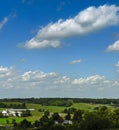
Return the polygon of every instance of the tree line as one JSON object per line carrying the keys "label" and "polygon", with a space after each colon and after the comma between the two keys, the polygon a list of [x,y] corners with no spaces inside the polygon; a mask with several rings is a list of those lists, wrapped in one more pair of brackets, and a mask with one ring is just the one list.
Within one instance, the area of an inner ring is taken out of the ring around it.
{"label": "tree line", "polygon": [[[119,99],[110,99],[104,98],[100,99],[86,98],[22,98],[24,99],[20,98],[7,99],[7,98],[5,99],[0,99],[0,102],[17,102],[24,103],[22,102],[27,103],[41,104],[47,106],[51,105],[54,106],[70,106],[74,103],[85,103],[100,104],[109,104],[117,106],[119,106]],[[2,103],[1,106],[3,105]]]}
{"label": "tree line", "polygon": [[15,104],[17,103],[13,103],[7,104],[9,103],[0,102],[0,108],[7,108],[20,109],[26,109],[27,108],[25,103],[21,103]]}

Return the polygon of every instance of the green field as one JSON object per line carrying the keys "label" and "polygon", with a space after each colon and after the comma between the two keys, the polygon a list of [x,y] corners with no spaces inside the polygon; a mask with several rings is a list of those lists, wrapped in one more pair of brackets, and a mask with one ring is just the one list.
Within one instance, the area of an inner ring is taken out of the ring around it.
{"label": "green field", "polygon": [[[27,103],[26,105],[28,109],[32,108],[36,110],[32,111],[31,112],[32,116],[24,118],[27,119],[29,121],[33,122],[32,123],[36,120],[39,120],[42,116],[44,112],[39,112],[39,108],[40,109],[44,111],[48,111],[47,110],[51,113],[58,112],[58,113],[62,113],[62,112],[65,108],[65,107],[51,106],[44,106],[37,104]],[[22,117],[10,117],[8,118],[0,118],[0,124],[6,124],[8,119],[9,124],[12,124],[12,119],[15,119],[17,123],[21,122],[21,120],[25,119]],[[0,108],[0,111],[4,110],[4,108]]]}
{"label": "green field", "polygon": [[[42,116],[44,112],[39,112],[39,109],[44,111],[48,111],[47,110],[51,113],[57,112],[61,114],[63,116],[66,114],[62,113],[65,108],[66,110],[66,107],[58,106],[43,106],[39,104],[27,103],[26,104],[27,108],[31,109],[30,108],[36,109],[33,111],[31,111],[32,116],[28,117],[25,118],[26,119],[29,121],[33,122],[32,123],[36,120],[39,120]],[[70,107],[67,108],[73,108],[71,107],[78,109],[80,109],[86,111],[90,111],[94,110],[95,107],[100,106],[102,105],[93,104],[85,103],[75,103]],[[4,124],[2,125],[7,124],[12,124],[13,119],[15,119],[17,123],[21,122],[24,118],[23,117],[10,117],[8,118],[0,118],[0,124]],[[1,111],[5,108],[0,108],[0,112]],[[107,106],[110,107],[111,109],[114,107]],[[12,103],[14,103],[13,101]],[[17,103],[16,101],[15,103]]]}

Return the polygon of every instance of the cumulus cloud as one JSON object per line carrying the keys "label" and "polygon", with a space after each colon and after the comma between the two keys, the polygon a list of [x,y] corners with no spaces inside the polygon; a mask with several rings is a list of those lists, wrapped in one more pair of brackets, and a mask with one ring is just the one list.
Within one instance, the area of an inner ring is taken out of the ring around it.
{"label": "cumulus cloud", "polygon": [[82,60],[80,59],[76,60],[74,60],[69,63],[71,64],[76,64],[81,63]]}
{"label": "cumulus cloud", "polygon": [[[17,73],[13,67],[2,67],[1,65],[0,70],[0,79],[1,77],[0,83],[2,82],[3,83],[4,81],[6,85],[7,83],[7,87],[9,87],[9,83],[12,83],[12,86],[20,88],[22,86],[18,85],[20,84],[24,85],[22,87],[26,87],[25,86],[29,87],[33,87],[33,83],[35,87],[37,87],[41,85],[47,85],[44,87],[55,86],[59,86],[63,84],[63,85],[67,86],[68,84],[72,85],[72,89],[74,84],[80,87],[82,85],[86,87],[88,87],[90,85],[97,85],[97,86],[101,83],[103,87],[104,83],[109,83],[111,82],[104,77],[105,76],[96,75],[85,78],[81,78],[77,79],[71,78],[67,76],[63,76],[58,74],[59,73],[53,72],[46,73],[42,71],[28,71],[21,74]],[[0,84],[0,86],[2,86],[2,84]],[[30,84],[32,85],[27,85]],[[5,85],[4,86],[5,88]]]}
{"label": "cumulus cloud", "polygon": [[27,71],[29,72],[25,72],[21,77],[22,77],[22,81],[29,82],[35,82],[36,81],[40,83],[43,82],[47,82],[45,81],[49,80],[49,77],[52,81],[52,77],[53,78],[57,77],[57,74],[54,72],[49,73],[45,73],[41,71]]}
{"label": "cumulus cloud", "polygon": [[72,83],[75,85],[84,86],[89,87],[87,86],[92,86],[93,87],[94,86],[99,87],[103,86],[104,87],[106,83],[108,86],[111,81],[107,80],[104,76],[96,75],[93,76],[91,76],[86,78],[74,79]]}
{"label": "cumulus cloud", "polygon": [[4,17],[4,18],[0,23],[0,31],[3,27],[8,21],[9,20],[8,17]]}
{"label": "cumulus cloud", "polygon": [[0,78],[9,78],[14,75],[14,71],[13,67],[4,67],[0,66]]}
{"label": "cumulus cloud", "polygon": [[42,40],[35,38],[31,38],[33,39],[29,40],[26,44],[22,45],[19,46],[29,49],[33,49],[46,48],[52,47],[53,48],[59,48],[60,46],[60,41],[58,40],[52,40],[48,41],[50,40],[44,40],[46,39]]}
{"label": "cumulus cloud", "polygon": [[115,51],[119,51],[119,40],[118,40],[111,45],[110,44],[106,50],[109,52]]}
{"label": "cumulus cloud", "polygon": [[[38,97],[40,91],[41,95],[40,95],[41,97],[43,93],[46,93],[45,96],[50,93],[50,96],[54,96],[56,91],[59,95],[56,96],[66,96],[67,91],[69,96],[73,91],[75,93],[84,91],[86,95],[86,93],[89,89],[92,91],[97,90],[95,91],[104,90],[112,89],[109,91],[116,89],[114,90],[118,89],[119,83],[119,81],[118,80],[112,81],[114,80],[110,80],[103,76],[97,75],[95,75],[83,78],[77,78],[69,77],[65,75],[61,75],[55,72],[46,72],[48,73],[39,70],[35,71],[28,71],[20,73],[18,72],[20,71],[16,71],[14,67],[4,67],[0,66],[0,90],[2,91],[7,89],[8,95],[8,97],[10,92],[12,96],[13,95],[17,95],[15,96],[18,97],[24,92],[28,93],[27,94],[31,93],[30,97],[31,96]],[[92,95],[93,97],[93,92]],[[77,96],[79,95],[74,95]],[[85,94],[84,97],[86,96]],[[15,94],[14,92],[15,90]],[[26,94],[25,96],[27,96]]]}
{"label": "cumulus cloud", "polygon": [[119,14],[118,16],[119,7],[118,7],[114,5],[102,5],[104,6],[100,6],[97,8],[92,6],[78,13],[75,17],[64,20],[61,19],[54,23],[50,23],[42,28],[38,31],[37,35],[30,40],[25,42],[22,46],[23,47],[29,49],[46,48],[48,47],[57,48],[60,46],[63,39],[75,36],[81,36],[83,35],[105,27],[119,24]]}

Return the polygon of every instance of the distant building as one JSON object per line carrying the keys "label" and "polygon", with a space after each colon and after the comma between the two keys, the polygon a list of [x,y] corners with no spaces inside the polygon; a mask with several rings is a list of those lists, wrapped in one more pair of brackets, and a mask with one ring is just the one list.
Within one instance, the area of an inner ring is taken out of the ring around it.
{"label": "distant building", "polygon": [[71,124],[74,123],[70,120],[65,120],[64,119],[63,124]]}
{"label": "distant building", "polygon": [[2,111],[2,114],[5,118],[6,116],[10,116],[17,117],[15,116],[21,117],[22,112],[17,110],[17,111],[13,109],[7,109]]}
{"label": "distant building", "polygon": [[6,116],[17,117],[21,117],[22,116],[22,112],[28,110],[32,111],[36,109],[7,109],[2,111],[2,114],[5,118]]}
{"label": "distant building", "polygon": [[8,114],[7,110],[3,110],[2,113],[2,114],[4,117],[8,116]]}

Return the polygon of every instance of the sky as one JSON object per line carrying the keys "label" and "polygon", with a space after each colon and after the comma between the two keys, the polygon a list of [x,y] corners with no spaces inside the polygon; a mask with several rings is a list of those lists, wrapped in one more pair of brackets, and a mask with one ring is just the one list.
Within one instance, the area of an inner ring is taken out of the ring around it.
{"label": "sky", "polygon": [[119,98],[119,28],[119,1],[117,0],[78,0],[15,0],[0,0],[0,98],[27,98],[34,97],[38,98],[43,97],[56,97],[85,98]]}

